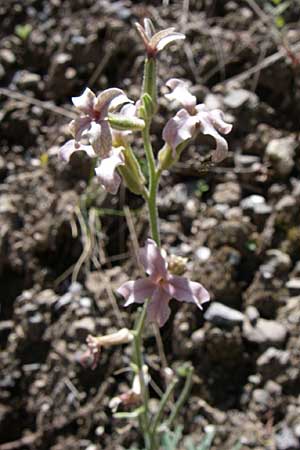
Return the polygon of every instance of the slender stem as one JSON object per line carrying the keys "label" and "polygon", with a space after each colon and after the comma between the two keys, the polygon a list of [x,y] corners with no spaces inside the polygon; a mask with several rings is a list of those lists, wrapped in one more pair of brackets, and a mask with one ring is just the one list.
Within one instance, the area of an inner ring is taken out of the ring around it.
{"label": "slender stem", "polygon": [[156,241],[157,245],[160,246],[160,240],[158,224],[158,215],[156,203],[157,192],[160,175],[160,172],[156,172],[155,161],[152,148],[150,137],[150,123],[147,123],[143,131],[143,136],[145,151],[147,159],[149,170],[149,193],[147,201],[148,205],[151,231],[152,238]]}
{"label": "slender stem", "polygon": [[142,341],[142,335],[144,327],[147,309],[148,302],[145,302],[143,309],[135,327],[134,340],[134,358],[138,371],[140,383],[144,409],[141,415],[141,419],[139,421],[141,428],[142,428],[145,441],[146,448],[150,448],[149,417],[149,406],[148,408],[149,394],[148,387],[145,381],[144,373],[143,368]]}
{"label": "slender stem", "polygon": [[151,441],[150,450],[155,450],[156,438],[156,432],[161,420],[164,409],[176,385],[178,380],[174,379],[168,387],[160,402],[158,410],[156,415],[154,418],[153,423],[151,429]]}
{"label": "slender stem", "polygon": [[186,379],[183,389],[177,401],[174,406],[167,423],[169,429],[170,428],[171,428],[179,412],[186,400],[189,394],[192,384],[192,378],[194,370],[192,367],[190,367]]}

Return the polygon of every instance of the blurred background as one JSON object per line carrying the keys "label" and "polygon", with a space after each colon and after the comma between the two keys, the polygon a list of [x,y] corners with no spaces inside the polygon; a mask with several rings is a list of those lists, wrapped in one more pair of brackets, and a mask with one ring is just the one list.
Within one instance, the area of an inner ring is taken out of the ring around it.
{"label": "blurred background", "polygon": [[[134,424],[112,418],[109,400],[130,388],[130,347],[104,351],[96,371],[79,364],[88,334],[104,334],[133,323],[135,309],[125,311],[113,292],[124,281],[138,273],[132,242],[137,237],[141,243],[148,236],[148,222],[142,200],[122,188],[117,196],[107,195],[92,177],[93,161],[77,153],[67,166],[58,158],[58,149],[68,138],[68,124],[73,114],[71,99],[88,86],[96,92],[112,86],[123,88],[131,99],[139,98],[143,63],[143,47],[133,24],[150,16],[159,30],[171,26],[186,34],[186,40],[175,44],[159,55],[159,83],[162,94],[167,92],[163,83],[172,76],[190,80],[193,93],[210,108],[222,108],[234,129],[228,137],[230,155],[220,166],[211,166],[205,156],[212,143],[198,140],[185,151],[180,162],[164,175],[158,200],[163,244],[170,253],[189,258],[188,275],[210,289],[213,301],[202,316],[190,305],[175,305],[171,319],[162,331],[169,366],[175,368],[190,360],[195,368],[194,385],[187,405],[182,411],[183,439],[178,448],[187,449],[187,438],[199,444],[211,424],[216,432],[210,449],[231,450],[238,442],[239,448],[261,450],[295,450],[300,448],[300,159],[299,136],[300,95],[300,4],[298,0],[185,0],[181,1],[27,0],[0,0],[0,288],[0,450],[87,450],[143,448]],[[154,333],[150,328],[145,342],[152,379],[161,386],[161,363]],[[155,150],[160,149],[162,127],[173,112],[162,95],[159,113],[152,127]],[[152,385],[153,409],[160,398]],[[134,141],[140,153],[140,138]]]}

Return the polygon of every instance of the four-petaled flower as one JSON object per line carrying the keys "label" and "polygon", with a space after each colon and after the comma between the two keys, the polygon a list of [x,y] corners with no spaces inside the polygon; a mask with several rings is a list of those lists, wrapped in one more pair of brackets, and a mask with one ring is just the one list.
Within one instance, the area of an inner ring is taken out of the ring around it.
{"label": "four-petaled flower", "polygon": [[232,130],[232,125],[225,122],[223,117],[223,113],[220,109],[210,110],[203,104],[198,104],[195,96],[190,93],[185,82],[178,79],[171,79],[165,84],[171,89],[171,93],[164,95],[170,100],[175,100],[182,104],[183,108],[179,110],[175,116],[168,121],[163,130],[163,139],[172,148],[175,158],[176,154],[176,150],[179,145],[196,135],[198,131],[205,135],[210,135],[216,140],[216,148],[212,154],[212,162],[220,162],[227,156],[228,146],[227,141],[218,133],[227,134]]}
{"label": "four-petaled flower", "polygon": [[135,303],[142,303],[147,299],[149,299],[147,314],[149,320],[157,323],[160,327],[164,325],[170,315],[169,301],[173,298],[181,302],[195,303],[202,310],[201,305],[209,300],[209,293],[200,283],[194,282],[184,277],[173,275],[168,272],[167,263],[157,245],[152,239],[148,239],[144,248],[140,249],[140,260],[146,272],[149,276],[135,281],[129,281],[125,283],[116,291],[126,299],[125,306]]}
{"label": "four-petaled flower", "polygon": [[111,88],[103,91],[97,96],[88,88],[86,88],[81,96],[72,98],[72,102],[81,115],[70,123],[70,131],[76,141],[80,141],[83,136],[87,136],[97,156],[104,157],[108,156],[112,146],[112,138],[111,129],[107,119],[109,111],[113,111],[121,105],[130,101],[121,89],[115,88]]}
{"label": "four-petaled flower", "polygon": [[151,20],[146,18],[144,21],[144,28],[138,23],[135,24],[138,31],[144,43],[147,53],[147,57],[155,57],[157,53],[167,46],[170,43],[176,40],[180,40],[185,39],[185,35],[174,31],[176,29],[173,27],[167,28],[167,29],[156,32]]}

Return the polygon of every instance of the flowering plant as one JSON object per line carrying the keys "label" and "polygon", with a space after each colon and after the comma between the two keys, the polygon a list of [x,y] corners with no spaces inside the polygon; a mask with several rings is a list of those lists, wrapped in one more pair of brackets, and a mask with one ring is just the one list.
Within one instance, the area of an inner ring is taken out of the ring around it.
{"label": "flowering plant", "polygon": [[[129,391],[113,401],[116,410],[122,404],[137,407],[133,412],[115,412],[117,417],[138,419],[146,450],[157,450],[160,445],[161,422],[165,408],[174,390],[178,380],[171,369],[165,371],[167,387],[154,414],[149,410],[149,375],[143,352],[143,334],[146,322],[152,322],[159,327],[163,327],[170,315],[169,301],[173,298],[180,302],[194,303],[201,311],[203,303],[209,301],[209,293],[200,283],[190,280],[174,269],[174,265],[168,263],[164,252],[161,248],[157,208],[156,204],[158,187],[163,171],[178,161],[182,152],[197,134],[209,135],[216,141],[216,148],[211,151],[212,162],[220,162],[226,157],[228,146],[222,134],[228,134],[233,126],[225,122],[222,110],[210,110],[203,104],[197,104],[196,97],[189,92],[187,83],[178,79],[170,79],[166,84],[170,91],[166,96],[168,100],[178,102],[182,107],[173,117],[168,120],[162,131],[163,144],[156,161],[152,147],[150,131],[152,120],[158,109],[156,72],[158,53],[171,43],[186,38],[183,34],[175,32],[173,28],[156,32],[150,19],[145,19],[144,26],[136,25],[145,46],[146,53],[143,82],[141,96],[134,104],[121,89],[113,88],[108,89],[96,96],[88,87],[81,96],[72,98],[73,103],[79,113],[78,117],[70,123],[70,132],[73,138],[63,145],[60,151],[61,157],[68,162],[74,152],[83,151],[93,158],[97,158],[95,173],[104,189],[112,194],[116,194],[122,180],[129,190],[143,197],[148,208],[151,236],[140,250],[139,258],[146,274],[144,278],[125,282],[117,291],[125,300],[124,307],[135,303],[144,304],[134,330],[122,329],[108,336],[88,337],[88,352],[92,359],[92,366],[96,366],[103,348],[133,342],[132,370],[134,371],[133,386]],[[186,379],[183,389],[173,407],[165,424],[170,430],[182,405],[187,398],[192,380],[193,368],[188,365],[180,372]],[[149,179],[148,186],[142,172],[140,164],[130,143],[129,135],[136,131],[142,134]]]}

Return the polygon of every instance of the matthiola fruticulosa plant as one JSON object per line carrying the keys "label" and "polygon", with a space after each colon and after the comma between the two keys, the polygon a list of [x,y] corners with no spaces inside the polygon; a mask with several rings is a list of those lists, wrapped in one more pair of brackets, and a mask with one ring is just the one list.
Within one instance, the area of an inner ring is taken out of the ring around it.
{"label": "matthiola fruticulosa plant", "polygon": [[[159,327],[164,326],[170,316],[170,300],[192,303],[201,311],[203,303],[209,301],[209,293],[201,284],[182,276],[185,268],[185,259],[168,260],[161,246],[156,202],[161,173],[177,162],[181,154],[188,145],[198,134],[209,135],[215,140],[215,147],[211,151],[212,162],[220,162],[226,157],[228,149],[227,142],[223,136],[231,131],[232,126],[225,122],[222,110],[210,110],[203,104],[198,104],[196,97],[189,92],[188,85],[185,81],[173,78],[165,82],[169,92],[164,96],[169,100],[180,105],[178,112],[167,121],[162,131],[163,146],[158,152],[157,161],[154,155],[151,142],[150,129],[153,117],[158,112],[156,71],[158,54],[175,40],[182,40],[186,37],[172,28],[156,32],[150,19],[145,19],[144,26],[135,24],[145,46],[146,55],[141,96],[135,102],[128,98],[122,90],[117,88],[108,88],[96,96],[88,87],[80,96],[72,99],[79,116],[70,123],[70,132],[73,138],[61,147],[60,154],[63,159],[68,162],[74,152],[83,151],[96,160],[95,174],[103,188],[111,194],[116,194],[122,181],[130,191],[143,197],[149,211],[150,235],[140,251],[140,261],[145,271],[145,276],[136,280],[127,281],[117,290],[118,294],[125,299],[124,307],[137,303],[143,305],[139,317],[133,330],[125,328],[106,336],[89,336],[87,340],[88,350],[82,357],[82,362],[86,363],[90,357],[92,367],[96,366],[103,350],[107,347],[133,342],[133,355],[132,359],[133,383],[130,389],[112,401],[114,411],[122,406],[127,408],[126,412],[115,411],[115,417],[138,420],[146,450],[155,450],[160,448],[161,432],[172,427],[179,411],[188,395],[192,380],[193,369],[189,364],[178,375],[185,376],[185,384],[167,419],[162,423],[165,408],[176,386],[178,378],[169,367],[165,370],[166,392],[162,395],[157,411],[153,413],[149,408],[149,391],[148,387],[151,382],[143,352],[143,335],[145,326],[150,322]],[[149,181],[147,182],[142,172],[140,164],[131,145],[131,135],[135,132],[141,133],[144,145],[145,160],[148,166]]]}

